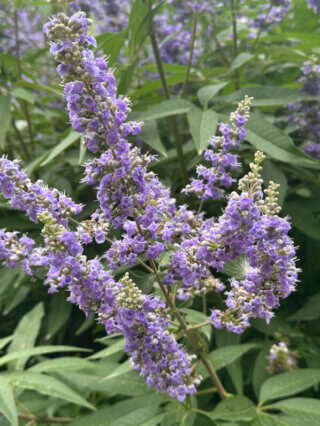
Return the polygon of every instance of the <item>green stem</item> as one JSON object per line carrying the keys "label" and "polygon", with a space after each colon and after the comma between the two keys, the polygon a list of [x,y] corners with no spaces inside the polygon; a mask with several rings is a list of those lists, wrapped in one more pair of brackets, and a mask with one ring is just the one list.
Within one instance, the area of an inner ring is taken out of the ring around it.
{"label": "green stem", "polygon": [[186,89],[189,81],[193,58],[196,37],[197,27],[197,13],[194,13],[193,18],[193,22],[192,35],[190,47],[190,54],[189,56],[187,70],[186,75],[181,92],[182,99],[185,95]]}
{"label": "green stem", "polygon": [[[152,12],[151,5],[149,2],[150,6],[149,17],[150,22],[149,29],[149,36],[159,75],[164,94],[165,99],[169,100],[171,98],[165,75],[161,59],[157,41],[154,30],[153,25]],[[183,151],[182,143],[178,129],[177,121],[175,116],[169,118],[169,122],[173,136],[174,142],[176,148],[178,160],[182,178],[185,185],[188,180],[187,171]]]}
{"label": "green stem", "polygon": [[19,141],[20,141],[21,147],[25,155],[27,160],[31,160],[31,158],[26,145],[22,136],[20,132],[15,123],[14,119],[12,119],[11,123],[14,130],[16,134]]}
{"label": "green stem", "polygon": [[163,283],[159,274],[155,263],[153,259],[151,259],[150,262],[153,269],[158,283],[165,298],[174,315],[178,321],[188,338],[201,360],[207,370],[212,381],[216,387],[221,399],[225,399],[229,395],[224,388],[224,387],[219,378],[205,352],[199,343],[191,328],[189,327],[180,313],[176,308],[174,303],[170,297],[166,287]]}
{"label": "green stem", "polygon": [[[238,42],[237,21],[237,12],[235,4],[235,0],[230,0],[231,12],[232,20],[233,40],[233,59],[235,59],[238,55]],[[239,70],[235,70],[235,84],[236,90],[240,90],[240,79]]]}
{"label": "green stem", "polygon": [[36,416],[32,414],[18,413],[18,417],[21,419],[28,420],[33,423],[48,423],[61,424],[65,424],[73,422],[74,420],[73,418],[63,417],[46,417]]}

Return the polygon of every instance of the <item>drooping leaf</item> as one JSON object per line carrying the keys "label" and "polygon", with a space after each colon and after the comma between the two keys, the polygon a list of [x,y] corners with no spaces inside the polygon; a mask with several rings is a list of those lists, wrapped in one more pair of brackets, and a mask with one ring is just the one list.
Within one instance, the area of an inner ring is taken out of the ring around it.
{"label": "drooping leaf", "polygon": [[209,145],[209,138],[215,135],[217,126],[219,119],[218,115],[212,110],[207,110],[203,111],[198,108],[194,106],[189,111],[187,116],[190,130],[194,140],[198,153],[201,154],[205,148]]}
{"label": "drooping leaf", "polygon": [[247,133],[246,139],[258,149],[269,155],[270,157],[283,162],[298,166],[319,169],[320,167],[320,162],[310,157],[294,145],[292,140],[289,136],[259,115],[252,113],[250,118],[246,125]]}
{"label": "drooping leaf", "polygon": [[95,409],[92,405],[66,385],[55,378],[44,374],[27,371],[21,371],[19,372],[12,372],[4,373],[4,377],[9,381],[11,385],[24,389],[28,389],[36,391],[43,394],[48,395],[68,401],[91,409]]}
{"label": "drooping leaf", "polygon": [[125,343],[124,339],[119,339],[121,340],[118,340],[113,344],[89,357],[89,359],[94,359],[105,358],[123,350],[124,343]]}
{"label": "drooping leaf", "polygon": [[259,401],[261,405],[270,400],[278,399],[287,396],[293,395],[311,387],[320,382],[320,370],[316,369],[300,369],[287,372],[285,372],[269,378],[263,384],[261,388],[260,393]]}
{"label": "drooping leaf", "polygon": [[[34,345],[40,329],[42,318],[44,314],[43,302],[38,304],[22,318],[15,329],[13,339],[8,349],[8,354],[4,357],[1,358],[2,360],[6,357],[10,357],[12,353],[16,353],[33,347]],[[27,361],[27,357],[21,357],[17,358],[13,357],[12,359],[16,359],[16,361],[11,363],[9,368],[19,370],[23,370],[24,367]]]}
{"label": "drooping leaf", "polygon": [[80,134],[74,131],[71,131],[67,137],[66,137],[58,144],[53,148],[45,159],[41,164],[41,167],[46,165],[56,158],[60,153],[64,151],[74,143],[80,138]]}
{"label": "drooping leaf", "polygon": [[234,60],[231,65],[230,70],[232,71],[239,68],[240,67],[252,60],[255,56],[255,55],[249,53],[243,52],[241,52]]}
{"label": "drooping leaf", "polygon": [[207,106],[209,101],[221,90],[229,83],[227,82],[222,82],[224,83],[219,83],[205,86],[198,90],[197,95],[199,100],[204,107],[206,107]]}
{"label": "drooping leaf", "polygon": [[31,104],[34,104],[35,100],[35,97],[33,93],[29,90],[24,89],[24,88],[19,87],[13,90],[12,89],[11,95],[15,97],[16,98],[23,100]]}
{"label": "drooping leaf", "polygon": [[[33,348],[20,349],[20,350],[15,352],[11,352],[4,356],[0,357],[0,366],[5,364],[14,360],[23,360],[24,365],[28,359],[32,356],[51,353],[60,352],[74,352],[78,351],[81,352],[85,352],[89,350],[76,347],[68,346],[53,345],[51,346],[40,346]],[[22,364],[18,364],[19,367]],[[15,368],[18,369],[23,369],[21,368]]]}
{"label": "drooping leaf", "polygon": [[97,51],[102,50],[104,54],[108,57],[108,65],[113,66],[117,61],[121,50],[126,40],[128,35],[127,30],[119,33],[107,33],[96,36],[97,44]]}
{"label": "drooping leaf", "polygon": [[64,370],[71,371],[84,370],[89,369],[96,368],[96,364],[86,359],[83,359],[75,356],[73,357],[61,357],[54,359],[49,359],[41,362],[29,368],[28,371],[41,372],[59,371]]}
{"label": "drooping leaf", "polygon": [[146,144],[156,151],[161,154],[165,157],[167,157],[167,153],[165,148],[162,142],[158,131],[157,124],[155,120],[147,120],[142,127],[142,130],[140,135],[142,139],[146,142]]}
{"label": "drooping leaf", "polygon": [[12,387],[9,383],[4,377],[0,376],[0,412],[5,416],[12,426],[18,426],[18,415],[16,407],[14,400],[14,396],[13,392]]}
{"label": "drooping leaf", "polygon": [[186,113],[193,107],[192,103],[184,99],[178,99],[172,98],[174,99],[166,100],[146,111],[140,112],[134,116],[137,119],[143,119],[143,121],[147,121],[152,120],[163,118],[170,116],[182,114]]}
{"label": "drooping leaf", "polygon": [[287,399],[274,403],[269,406],[271,410],[272,409],[280,410],[284,413],[292,416],[297,419],[300,419],[305,422],[304,424],[316,425],[320,418],[320,400],[313,398],[290,398],[292,399]]}

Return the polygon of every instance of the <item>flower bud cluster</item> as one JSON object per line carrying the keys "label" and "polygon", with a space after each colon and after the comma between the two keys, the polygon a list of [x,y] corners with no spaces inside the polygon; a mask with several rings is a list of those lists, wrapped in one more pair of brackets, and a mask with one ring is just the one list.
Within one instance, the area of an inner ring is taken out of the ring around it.
{"label": "flower bud cluster", "polygon": [[190,183],[185,189],[186,194],[195,193],[197,197],[204,201],[210,198],[217,200],[223,197],[224,193],[224,188],[232,186],[233,180],[230,172],[234,170],[238,167],[237,155],[232,153],[232,150],[238,149],[241,141],[245,138],[246,134],[244,126],[249,117],[249,110],[252,99],[246,96],[244,100],[238,106],[237,110],[230,115],[231,124],[220,123],[219,129],[223,136],[215,136],[210,139],[210,147],[205,151],[204,158],[211,163],[211,167],[207,167],[203,165],[197,166],[197,171],[198,179],[193,178]]}
{"label": "flower bud cluster", "polygon": [[267,368],[269,374],[271,375],[287,371],[291,371],[297,367],[297,361],[298,353],[295,351],[291,351],[288,347],[286,341],[281,341],[278,343],[272,345],[270,349],[270,353],[268,357],[269,364]]}

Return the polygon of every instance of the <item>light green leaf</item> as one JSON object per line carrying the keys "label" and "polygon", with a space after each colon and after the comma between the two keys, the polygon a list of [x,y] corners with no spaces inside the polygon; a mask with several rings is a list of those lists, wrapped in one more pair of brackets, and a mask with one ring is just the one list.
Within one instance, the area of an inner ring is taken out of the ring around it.
{"label": "light green leaf", "polygon": [[290,321],[312,321],[318,319],[320,316],[320,308],[319,310],[320,302],[320,292],[319,292],[314,295],[294,314],[287,319]]}
{"label": "light green leaf", "polygon": [[43,166],[49,163],[54,159],[62,152],[72,145],[74,143],[80,138],[80,134],[74,131],[71,131],[68,136],[63,139],[60,143],[53,148],[46,158],[41,164],[41,166]]}
{"label": "light green leaf", "polygon": [[222,89],[230,82],[224,82],[222,83],[221,83],[210,85],[205,86],[198,90],[197,95],[198,98],[202,105],[206,107],[207,106],[209,101]]}
{"label": "light green leaf", "polygon": [[166,100],[146,111],[140,112],[134,115],[136,119],[141,119],[145,121],[153,120],[186,113],[193,107],[192,103],[186,100],[182,99],[169,99],[171,100]]}
{"label": "light green leaf", "polygon": [[167,157],[167,154],[166,149],[163,144],[159,135],[157,124],[155,120],[147,120],[142,127],[142,130],[140,135],[143,140],[145,141],[147,145],[159,153],[166,157]]}
{"label": "light green leaf", "polygon": [[104,54],[108,57],[108,65],[113,66],[117,61],[121,50],[128,36],[127,31],[125,31],[118,33],[107,33],[96,36],[97,44],[97,49],[98,51],[102,50]]}
{"label": "light green leaf", "polygon": [[11,95],[15,97],[16,98],[23,100],[31,104],[34,104],[35,100],[34,94],[31,92],[23,88],[20,87],[13,90],[12,89]]}
{"label": "light green leaf", "polygon": [[89,359],[96,359],[105,358],[123,350],[124,343],[125,343],[124,339],[120,339],[110,346],[100,351],[89,357]]}
{"label": "light green leaf", "polygon": [[7,380],[0,375],[0,411],[9,421],[11,426],[18,426],[18,416],[17,411],[14,400],[14,396],[12,388]]}
{"label": "light green leaf", "polygon": [[125,416],[110,423],[110,426],[134,426],[139,425],[153,417],[162,413],[162,408],[155,406],[146,406],[134,410],[130,413]]}
{"label": "light green leaf", "polygon": [[303,420],[305,424],[315,425],[319,422],[320,416],[320,400],[312,398],[292,398],[280,401],[273,404],[269,405],[270,409],[280,410],[284,413],[293,416],[294,418]]}
{"label": "light green leaf", "polygon": [[[117,421],[121,422],[122,419],[126,419],[132,413],[136,410],[143,409],[150,406],[157,407],[166,400],[168,399],[167,395],[156,393],[143,394],[143,395],[117,402],[109,406],[100,407],[98,412],[80,418],[75,420],[74,425],[77,426],[85,426],[89,425],[100,426],[104,426],[112,424]],[[144,421],[137,423],[133,426],[139,425],[144,423]]]}
{"label": "light green leaf", "polygon": [[252,114],[246,125],[247,134],[246,139],[247,140],[258,149],[269,155],[273,158],[280,161],[294,165],[316,169],[320,169],[320,162],[308,156],[293,144],[292,140],[289,136],[266,120],[261,116],[256,114]]}
{"label": "light green leaf", "polygon": [[310,237],[315,239],[320,240],[320,224],[314,213],[301,202],[293,201],[285,203],[284,210],[291,218],[293,225],[306,235]]}
{"label": "light green leaf", "polygon": [[235,58],[231,65],[230,70],[232,71],[242,66],[252,60],[252,59],[256,56],[245,52],[242,52]]}
{"label": "light green leaf", "polygon": [[249,421],[253,419],[256,415],[255,407],[253,403],[249,399],[245,397],[236,395],[231,397],[227,398],[218,404],[214,411],[210,413],[210,417],[214,420],[222,420]]}
{"label": "light green leaf", "polygon": [[219,101],[230,103],[238,103],[244,99],[245,95],[249,96],[254,98],[252,102],[252,106],[286,106],[291,103],[300,101],[305,100],[313,100],[317,99],[313,96],[311,96],[297,90],[279,87],[261,86],[256,87],[248,87],[235,92],[230,95],[224,96],[219,99]]}
{"label": "light green leaf", "polygon": [[59,371],[63,370],[72,371],[82,370],[96,368],[98,364],[88,361],[87,359],[83,359],[78,357],[61,357],[54,359],[50,359],[41,362],[35,365],[28,369],[28,371],[38,372]]}
{"label": "light green leaf", "polygon": [[43,317],[44,313],[43,303],[40,303],[33,308],[33,309],[23,316],[15,330],[12,341],[8,349],[8,352],[6,356],[0,358],[0,363],[8,362],[12,353],[15,353],[12,359],[16,359],[17,361],[10,364],[10,369],[23,370],[28,358],[27,357],[22,357],[16,358],[17,353],[22,353],[22,351],[26,350],[33,347],[34,345],[40,329],[42,317]]}
{"label": "light green leaf", "polygon": [[201,154],[205,148],[209,145],[209,138],[215,135],[217,126],[219,119],[218,115],[212,110],[207,110],[203,111],[196,107],[192,107],[189,111],[187,116],[191,134],[192,134],[198,153]]}
{"label": "light green leaf", "polygon": [[132,369],[131,363],[130,360],[127,360],[118,367],[109,375],[103,379],[102,380],[103,382],[114,379],[119,376],[121,376],[131,371]]}
{"label": "light green leaf", "polygon": [[0,136],[0,149],[3,150],[5,145],[5,141],[6,135],[10,127],[11,119],[11,97],[9,96],[0,96],[0,115],[1,119]]}
{"label": "light green leaf", "polygon": [[263,383],[260,391],[260,395],[259,400],[261,405],[267,401],[276,399],[296,394],[303,391],[308,388],[313,386],[320,381],[320,369],[299,369],[289,372],[285,372],[269,378]]}
{"label": "light green leaf", "polygon": [[238,280],[243,280],[245,277],[248,270],[249,264],[247,258],[244,254],[241,254],[240,256],[236,258],[225,263],[222,272],[227,275],[227,276],[236,278]]}
{"label": "light green leaf", "polygon": [[[210,359],[214,368],[217,371],[231,364],[235,361],[243,356],[244,354],[253,349],[257,349],[259,346],[253,343],[246,343],[248,344],[230,345],[226,346],[216,349],[209,354]],[[201,363],[198,369],[199,374],[200,374],[204,377],[208,377],[208,374]]]}
{"label": "light green leaf", "polygon": [[92,405],[79,395],[66,385],[53,377],[39,373],[28,371],[23,371],[17,372],[4,373],[4,377],[14,386],[24,389],[34,390],[42,394],[48,395],[68,401],[88,408],[95,409]]}
{"label": "light green leaf", "polygon": [[0,357],[0,366],[5,364],[14,360],[19,360],[23,359],[25,365],[29,357],[39,355],[50,353],[67,352],[86,352],[90,350],[70,346],[54,345],[52,346],[40,346],[33,348],[22,349],[16,352],[11,352],[4,356]]}
{"label": "light green leaf", "polygon": [[13,335],[11,336],[5,337],[0,339],[0,350],[6,346],[6,345],[12,341],[13,337]]}

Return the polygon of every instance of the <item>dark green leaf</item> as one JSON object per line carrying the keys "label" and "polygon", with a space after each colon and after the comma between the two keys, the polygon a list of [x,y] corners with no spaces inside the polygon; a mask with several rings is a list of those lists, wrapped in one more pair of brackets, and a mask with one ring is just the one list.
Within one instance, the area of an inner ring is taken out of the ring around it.
{"label": "dark green leaf", "polygon": [[0,149],[3,150],[5,145],[5,141],[6,135],[10,127],[11,119],[11,97],[9,96],[0,96],[0,115],[1,119],[0,136]]}

